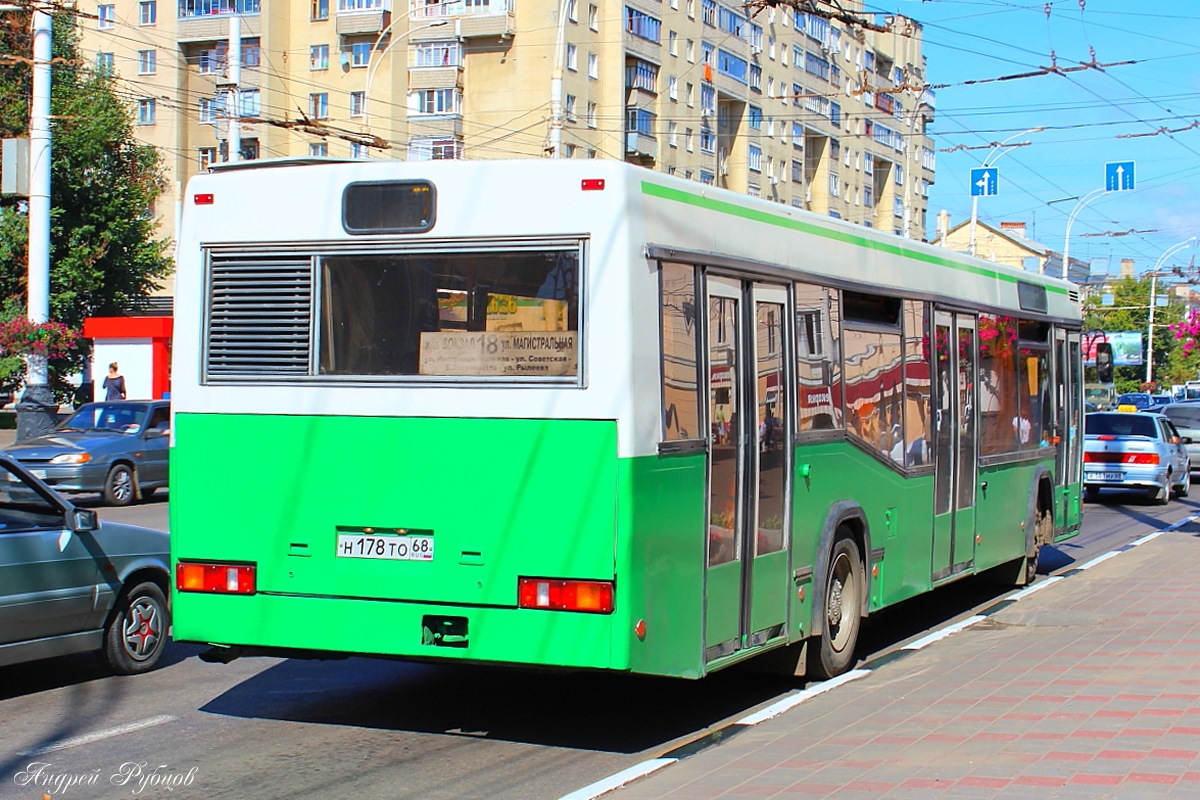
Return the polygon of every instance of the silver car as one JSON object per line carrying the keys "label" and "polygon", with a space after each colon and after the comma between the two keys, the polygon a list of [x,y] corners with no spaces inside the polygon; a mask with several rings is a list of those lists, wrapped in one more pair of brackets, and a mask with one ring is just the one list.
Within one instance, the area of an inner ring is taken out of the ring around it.
{"label": "silver car", "polygon": [[1189,494],[1191,463],[1186,445],[1191,443],[1191,438],[1182,436],[1169,419],[1162,414],[1142,412],[1099,412],[1085,414],[1084,471],[1085,498],[1093,500],[1098,498],[1101,488],[1109,487],[1141,490],[1154,503],[1167,504],[1173,493],[1182,498]]}
{"label": "silver car", "polygon": [[1192,440],[1185,445],[1189,455],[1193,475],[1200,471],[1200,403],[1194,402],[1181,402],[1166,406],[1159,411],[1171,421],[1182,437]]}
{"label": "silver car", "polygon": [[0,666],[75,653],[94,651],[99,653],[112,671],[121,674],[141,673],[154,667],[163,654],[170,626],[167,598],[170,583],[168,533],[117,523],[99,523],[95,511],[77,508],[9,458],[0,456]]}

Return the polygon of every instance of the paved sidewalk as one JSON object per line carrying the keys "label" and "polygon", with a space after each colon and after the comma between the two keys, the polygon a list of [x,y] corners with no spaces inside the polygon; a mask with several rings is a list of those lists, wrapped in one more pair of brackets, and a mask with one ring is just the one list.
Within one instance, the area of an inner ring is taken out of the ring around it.
{"label": "paved sidewalk", "polygon": [[612,800],[795,797],[918,799],[934,798],[1200,798],[1200,523],[1192,522],[1062,579],[1044,579],[1013,603],[931,646],[861,672],[858,677],[753,727],[740,727],[732,738],[671,764],[606,796]]}

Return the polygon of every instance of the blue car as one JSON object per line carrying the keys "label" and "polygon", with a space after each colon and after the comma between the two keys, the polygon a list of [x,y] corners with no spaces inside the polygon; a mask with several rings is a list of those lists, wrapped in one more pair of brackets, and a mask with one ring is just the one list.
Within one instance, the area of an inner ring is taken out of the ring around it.
{"label": "blue car", "polygon": [[100,493],[108,505],[123,506],[148,497],[168,484],[170,406],[168,401],[124,400],[85,404],[49,434],[31,439],[9,448],[8,454],[57,491],[67,493]]}

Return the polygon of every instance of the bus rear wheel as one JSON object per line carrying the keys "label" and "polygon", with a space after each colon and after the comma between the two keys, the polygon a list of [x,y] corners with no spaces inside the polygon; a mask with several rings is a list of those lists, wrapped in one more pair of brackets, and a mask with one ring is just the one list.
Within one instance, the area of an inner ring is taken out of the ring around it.
{"label": "bus rear wheel", "polygon": [[824,609],[815,625],[820,627],[808,648],[808,676],[820,680],[830,678],[845,672],[853,665],[862,618],[864,590],[864,569],[858,546],[849,530],[841,528],[831,550],[827,568],[820,588],[824,597]]}

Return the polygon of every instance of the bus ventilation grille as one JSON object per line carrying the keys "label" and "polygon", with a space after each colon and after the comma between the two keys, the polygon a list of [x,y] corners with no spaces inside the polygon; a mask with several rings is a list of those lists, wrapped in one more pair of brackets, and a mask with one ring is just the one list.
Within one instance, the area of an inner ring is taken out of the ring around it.
{"label": "bus ventilation grille", "polygon": [[311,258],[214,256],[211,261],[208,294],[208,331],[205,360],[206,376],[211,379],[234,378],[270,379],[280,375],[307,374],[309,370],[311,337],[310,330],[313,279]]}
{"label": "bus ventilation grille", "polygon": [[1068,289],[1068,297],[1070,302],[1077,304],[1080,302],[1080,292],[1076,289]]}

